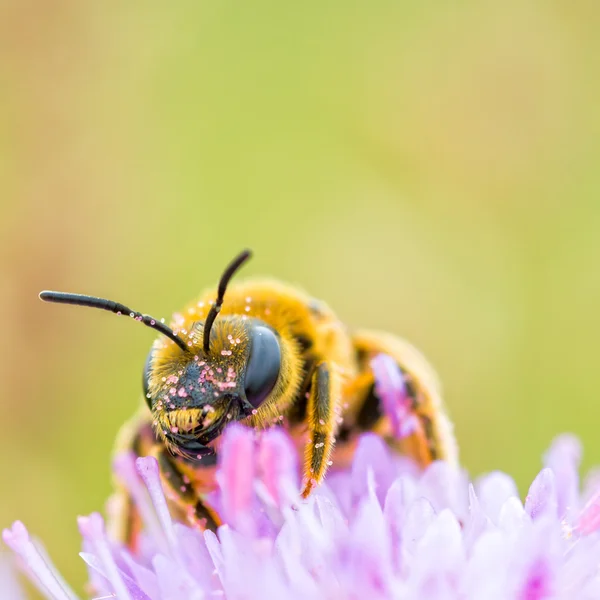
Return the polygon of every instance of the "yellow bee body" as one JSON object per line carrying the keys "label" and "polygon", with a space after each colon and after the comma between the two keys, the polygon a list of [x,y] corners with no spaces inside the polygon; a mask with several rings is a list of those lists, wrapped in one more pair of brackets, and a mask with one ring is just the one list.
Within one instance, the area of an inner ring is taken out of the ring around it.
{"label": "yellow bee body", "polygon": [[[222,431],[227,424],[237,420],[258,430],[274,426],[285,426],[304,455],[302,496],[307,497],[323,479],[330,465],[343,466],[350,460],[360,432],[373,431],[382,436],[390,446],[424,466],[439,458],[456,463],[457,453],[451,426],[443,407],[436,376],[424,358],[412,345],[390,334],[364,331],[350,332],[326,304],[289,285],[273,280],[247,280],[230,285],[224,298],[228,280],[250,253],[244,254],[231,264],[216,290],[211,288],[173,317],[170,329],[145,315],[131,312],[131,316],[164,333],[153,344],[144,373],[145,404],[122,429],[116,445],[118,452],[129,447],[139,456],[152,454],[157,457],[173,513],[180,518],[213,528],[219,524],[219,517],[206,503],[205,496],[215,488],[215,471]],[[415,426],[400,437],[383,406],[373,369],[373,358],[385,354],[402,380]],[[121,491],[117,496],[120,506],[113,530],[132,544],[138,521],[132,500]],[[99,299],[44,291],[42,299],[97,307],[116,312],[129,312],[127,307]]]}

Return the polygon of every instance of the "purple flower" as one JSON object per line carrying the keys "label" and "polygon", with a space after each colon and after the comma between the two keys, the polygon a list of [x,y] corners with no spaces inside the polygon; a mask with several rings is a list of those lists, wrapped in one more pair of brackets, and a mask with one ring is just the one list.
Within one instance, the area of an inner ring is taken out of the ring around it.
{"label": "purple flower", "polygon": [[[557,438],[544,458],[545,466],[533,482],[523,505],[511,478],[496,471],[471,484],[464,472],[439,461],[420,473],[411,462],[390,452],[378,437],[366,434],[361,440],[351,469],[333,472],[306,502],[298,497],[299,479],[296,455],[284,431],[274,428],[261,434],[234,424],[226,431],[218,476],[219,487],[210,500],[227,523],[216,533],[193,530],[170,519],[154,459],[120,455],[115,470],[128,486],[146,523],[138,553],[134,554],[109,539],[100,514],[78,519],[83,541],[82,557],[88,566],[95,596],[127,600],[195,600],[219,598],[230,600],[383,599],[466,600],[600,599],[600,489],[593,483],[580,489],[578,472],[581,450],[578,441],[569,435]],[[62,580],[43,551],[30,538],[24,526],[18,522],[4,532],[4,540],[20,558],[24,569],[48,599],[71,600],[77,597]]]}

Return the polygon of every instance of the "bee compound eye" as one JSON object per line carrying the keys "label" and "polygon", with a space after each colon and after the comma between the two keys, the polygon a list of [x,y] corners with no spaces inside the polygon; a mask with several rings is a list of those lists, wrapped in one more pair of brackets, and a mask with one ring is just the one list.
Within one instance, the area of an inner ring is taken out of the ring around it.
{"label": "bee compound eye", "polygon": [[144,397],[147,404],[151,409],[151,398],[149,398],[149,381],[152,368],[152,361],[153,353],[151,350],[148,355],[144,366],[142,380]]}
{"label": "bee compound eye", "polygon": [[278,378],[281,366],[281,350],[277,335],[267,326],[257,326],[252,329],[250,337],[251,341],[251,347],[245,376],[244,387],[247,400],[256,408],[261,405],[273,389]]}

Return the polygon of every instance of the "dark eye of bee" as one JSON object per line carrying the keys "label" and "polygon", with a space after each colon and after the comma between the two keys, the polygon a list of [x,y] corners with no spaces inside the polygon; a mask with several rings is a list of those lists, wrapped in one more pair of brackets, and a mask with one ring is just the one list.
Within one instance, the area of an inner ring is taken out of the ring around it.
{"label": "dark eye of bee", "polygon": [[148,396],[149,392],[149,380],[151,369],[152,351],[150,351],[146,360],[143,372],[143,379],[142,377],[143,385],[143,391],[145,400],[149,407],[152,408],[151,404],[151,400]]}
{"label": "dark eye of bee", "polygon": [[267,327],[257,326],[252,329],[251,338],[251,349],[247,367],[244,385],[247,399],[256,409],[264,401],[272,390],[277,380],[281,365],[281,352],[279,342],[274,332]]}

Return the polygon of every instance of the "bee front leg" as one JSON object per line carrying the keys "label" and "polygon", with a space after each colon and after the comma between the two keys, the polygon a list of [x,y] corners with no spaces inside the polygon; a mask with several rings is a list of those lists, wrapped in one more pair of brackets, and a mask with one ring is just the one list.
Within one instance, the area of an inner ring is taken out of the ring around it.
{"label": "bee front leg", "polygon": [[[142,522],[139,512],[126,484],[126,480],[132,477],[137,477],[136,472],[130,473],[126,467],[122,468],[116,467],[114,477],[115,490],[108,500],[107,505],[107,526],[109,537],[114,540],[125,544],[130,550],[135,551],[142,526]],[[131,451],[135,457],[148,456],[158,443],[147,415],[142,411],[140,411],[124,424],[120,431],[115,444],[115,456]]]}
{"label": "bee front leg", "polygon": [[[161,478],[173,517],[197,527],[215,530],[221,524],[218,515],[203,502],[173,456],[167,450],[156,436],[146,414],[142,411],[124,425],[119,434],[115,449],[116,455],[129,451],[136,457],[153,456],[158,460],[161,474]],[[121,472],[117,470],[115,478],[115,491],[109,499],[107,506],[108,520],[108,533],[111,538],[124,544],[132,551],[136,551],[142,526],[142,520],[135,502],[126,486],[126,480],[132,477],[137,477],[137,473]],[[210,466],[205,459],[206,471],[210,471]]]}
{"label": "bee front leg", "polygon": [[125,488],[119,485],[109,498],[106,504],[107,520],[107,529],[108,537],[113,540],[122,543],[133,553],[137,551],[139,536],[142,526],[141,518],[132,497]]}
{"label": "bee front leg", "polygon": [[341,385],[339,377],[330,363],[321,362],[316,367],[312,375],[310,391],[307,406],[307,421],[309,437],[305,450],[304,479],[302,493],[302,497],[307,498],[314,487],[322,481],[330,463],[330,457],[334,446],[341,393]]}
{"label": "bee front leg", "polygon": [[207,505],[197,493],[190,480],[182,470],[174,457],[164,447],[157,455],[158,460],[166,495],[181,518],[187,521],[189,525],[203,530],[208,529],[215,531],[221,524],[221,520],[218,514]]}

